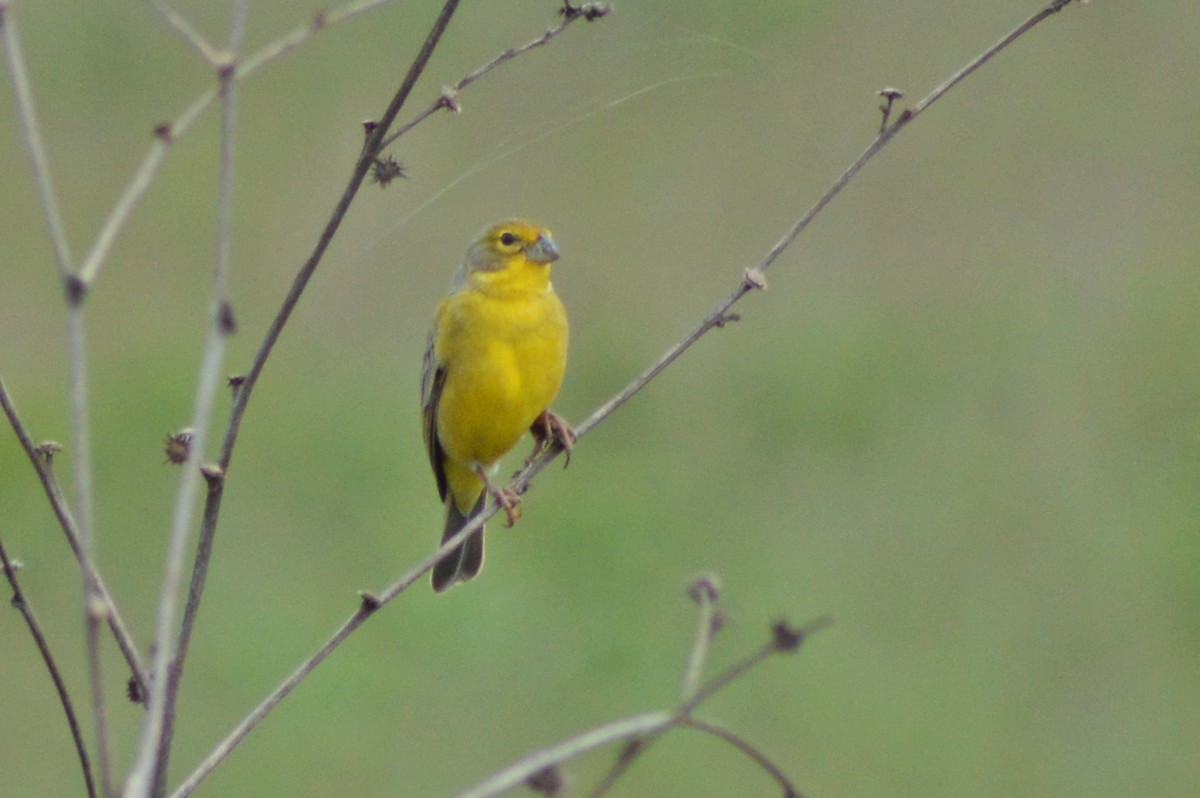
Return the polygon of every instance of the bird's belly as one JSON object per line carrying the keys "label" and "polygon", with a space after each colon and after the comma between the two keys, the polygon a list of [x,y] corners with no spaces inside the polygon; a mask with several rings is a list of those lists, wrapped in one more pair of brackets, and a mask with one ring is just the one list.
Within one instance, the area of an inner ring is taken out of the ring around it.
{"label": "bird's belly", "polygon": [[487,466],[495,462],[515,446],[524,432],[555,398],[561,382],[565,365],[565,348],[551,336],[526,336],[513,340],[482,340],[472,356],[457,359],[447,375],[438,411],[439,438],[449,457],[459,462]]}

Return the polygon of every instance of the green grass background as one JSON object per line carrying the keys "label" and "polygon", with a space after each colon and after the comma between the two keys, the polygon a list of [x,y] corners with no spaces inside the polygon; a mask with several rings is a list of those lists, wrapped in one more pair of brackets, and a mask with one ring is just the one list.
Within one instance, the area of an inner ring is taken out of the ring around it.
{"label": "green grass background", "polygon": [[[719,573],[731,619],[712,654],[715,668],[760,644],[772,619],[836,618],[795,657],[770,661],[702,710],[752,740],[812,796],[1195,796],[1200,789],[1200,224],[1199,20],[1192,1],[1094,2],[1053,17],[922,117],[876,160],[771,269],[769,290],[741,304],[742,321],[711,335],[581,444],[568,471],[548,470],[529,493],[520,525],[490,530],[488,565],[478,581],[437,597],[422,583],[380,612],[273,713],[197,794],[207,796],[449,796],[527,752],[597,724],[675,701],[695,615],[684,588],[699,571]],[[1039,0],[972,3],[622,1],[614,13],[504,67],[462,94],[463,114],[431,118],[394,148],[412,178],[361,194],[288,327],[251,402],[231,469],[207,595],[185,676],[173,784],[354,610],[357,589],[379,590],[433,549],[442,517],[420,439],[417,388],[427,321],[471,235],[486,222],[515,213],[550,224],[563,253],[554,279],[572,317],[572,360],[557,410],[580,420],[703,317],[868,143],[878,127],[876,89],[897,85],[914,101],[1035,10]],[[87,310],[100,565],[141,645],[148,645],[178,470],[162,465],[161,436],[188,423],[199,360],[213,247],[216,123],[213,112],[178,142],[104,268]],[[382,112],[438,6],[425,0],[396,4],[330,30],[250,79],[241,92],[231,290],[239,324],[224,371],[242,372],[344,184],[361,141],[359,122]],[[213,79],[193,53],[140,2],[14,2],[67,229],[78,258],[150,144],[153,125],[174,117]],[[35,438],[69,442],[61,296],[6,83],[0,116],[0,372]],[[78,577],[35,478],[10,432],[0,434],[0,531],[80,705],[87,705]],[[17,613],[0,611],[0,796],[80,796],[81,778],[50,683]],[[717,741],[680,730],[635,766],[613,796],[770,796],[778,791],[762,773]],[[555,22],[552,0],[464,3],[402,119],[472,68]],[[246,45],[253,50],[311,17],[313,3],[252,3]],[[129,762],[141,710],[123,702],[120,661],[105,647],[117,769]],[[174,4],[215,42],[225,39],[229,4],[194,0]],[[579,795],[611,760],[608,752],[569,766]]]}

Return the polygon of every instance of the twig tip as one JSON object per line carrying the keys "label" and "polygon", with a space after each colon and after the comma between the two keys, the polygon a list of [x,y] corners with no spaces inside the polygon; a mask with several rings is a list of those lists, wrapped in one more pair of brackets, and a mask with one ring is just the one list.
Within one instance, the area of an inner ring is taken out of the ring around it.
{"label": "twig tip", "polygon": [[605,17],[613,10],[608,2],[587,2],[575,7],[569,0],[564,0],[563,4],[558,13],[568,21],[580,17],[589,22]]}
{"label": "twig tip", "polygon": [[799,648],[805,637],[805,630],[799,627],[792,626],[786,619],[781,619],[772,624],[773,646],[776,651],[785,652],[793,651]]}
{"label": "twig tip", "polygon": [[696,604],[714,603],[718,600],[721,587],[719,577],[714,573],[706,573],[698,576],[688,585],[687,594]]}
{"label": "twig tip", "polygon": [[807,637],[832,625],[833,621],[832,616],[823,616],[803,626],[794,626],[785,619],[778,620],[772,626],[772,646],[775,651],[784,652],[792,652],[799,648]]}
{"label": "twig tip", "polygon": [[62,444],[52,440],[46,440],[34,447],[34,451],[45,463],[50,464],[54,455],[63,449]]}
{"label": "twig tip", "polygon": [[895,102],[904,96],[901,90],[891,87],[885,87],[877,92],[877,95],[884,98],[885,102],[879,108],[882,115],[879,131],[881,135],[886,131],[888,124]]}

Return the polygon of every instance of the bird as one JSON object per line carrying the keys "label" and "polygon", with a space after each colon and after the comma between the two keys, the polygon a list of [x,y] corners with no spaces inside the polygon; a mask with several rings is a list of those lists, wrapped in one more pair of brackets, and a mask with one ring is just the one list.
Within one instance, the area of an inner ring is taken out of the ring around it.
{"label": "bird", "polygon": [[[526,429],[534,435],[534,457],[549,445],[561,445],[568,459],[575,436],[567,422],[548,409],[557,396],[566,370],[568,336],[567,314],[550,281],[551,266],[560,256],[550,230],[532,222],[511,218],[485,227],[469,246],[448,293],[437,306],[424,355],[421,384],[423,438],[445,512],[442,543],[456,534],[485,507],[489,494],[505,510],[509,527],[520,515],[519,498],[513,491],[493,485],[488,475],[502,457],[516,446]],[[438,593],[478,575],[484,559],[482,526],[432,568],[432,587]]]}

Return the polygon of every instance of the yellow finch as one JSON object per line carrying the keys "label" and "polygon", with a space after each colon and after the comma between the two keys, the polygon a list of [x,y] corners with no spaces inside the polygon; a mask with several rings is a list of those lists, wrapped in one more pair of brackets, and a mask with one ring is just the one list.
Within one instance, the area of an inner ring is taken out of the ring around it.
{"label": "yellow finch", "polygon": [[[518,498],[512,491],[495,488],[487,477],[490,469],[515,446],[527,428],[535,435],[535,455],[552,437],[568,450],[575,437],[564,421],[547,410],[559,391],[565,368],[568,338],[567,315],[550,282],[550,264],[560,256],[549,231],[527,221],[507,220],[484,229],[470,245],[450,291],[436,309],[423,366],[422,407],[424,441],[446,511],[443,542],[463,528],[483,508],[490,493],[507,512],[509,526],[519,516]],[[434,590],[438,592],[478,574],[483,562],[483,527],[436,565],[431,576]]]}

